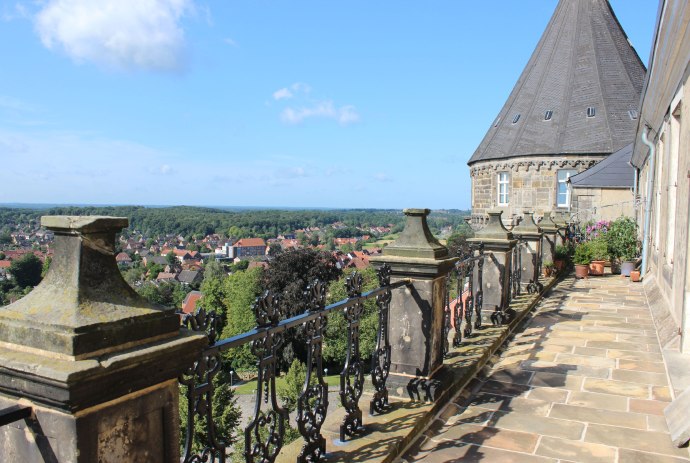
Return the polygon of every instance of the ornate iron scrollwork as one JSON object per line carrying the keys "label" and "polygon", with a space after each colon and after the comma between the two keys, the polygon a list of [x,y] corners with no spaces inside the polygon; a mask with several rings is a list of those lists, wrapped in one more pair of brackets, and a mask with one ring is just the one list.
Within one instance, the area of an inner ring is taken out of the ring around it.
{"label": "ornate iron scrollwork", "polygon": [[464,305],[465,326],[464,331],[464,336],[467,337],[471,336],[473,329],[472,320],[474,309],[474,283],[473,272],[475,265],[475,260],[473,259],[468,261],[466,268],[466,273],[469,277],[467,297],[465,298]]}
{"label": "ornate iron scrollwork", "polygon": [[[220,370],[221,366],[221,355],[218,349],[214,348],[217,336],[222,326],[222,318],[212,311],[208,312],[200,308],[196,313],[185,316],[183,323],[187,328],[193,331],[206,333],[209,340],[209,346],[202,351],[198,360],[181,374],[179,382],[186,387],[187,409],[187,420],[184,449],[183,463],[191,463],[213,461],[225,462],[225,450],[230,441],[220,436],[213,419],[212,402],[214,391],[213,379]],[[206,431],[204,438],[203,447],[197,454],[194,449],[195,425],[197,418],[204,420]]]}
{"label": "ornate iron scrollwork", "polygon": [[[344,315],[348,325],[348,337],[346,361],[340,376],[340,398],[346,414],[340,428],[340,440],[344,441],[347,437],[353,437],[362,427],[362,413],[359,407],[359,400],[363,392],[364,380],[364,372],[360,352],[360,343],[359,328],[361,315],[363,311],[363,305],[362,301],[358,301],[345,309]],[[351,276],[346,279],[346,283],[348,298],[357,298],[361,297],[362,281],[362,275],[354,271]]]}
{"label": "ornate iron scrollwork", "polygon": [[448,340],[451,328],[451,306],[450,308],[451,275],[452,271],[445,275],[445,290],[443,308],[444,306],[443,331],[443,342],[442,346],[443,350],[442,353],[444,357],[448,354],[450,349],[449,340]]}
{"label": "ornate iron scrollwork", "polygon": [[[283,335],[269,329],[266,336],[253,341],[251,347],[252,353],[258,357],[258,374],[254,417],[245,430],[245,460],[250,463],[267,463],[274,462],[283,445],[286,425],[289,419],[288,412],[279,406],[276,395],[276,388],[275,384],[277,352],[283,341]],[[261,297],[257,298],[254,307],[258,328],[276,328],[282,316],[278,297],[267,291]],[[264,406],[269,404],[270,399],[270,404],[264,411]]]}
{"label": "ornate iron scrollwork", "polygon": [[480,243],[477,247],[477,272],[478,276],[477,283],[478,288],[477,289],[475,305],[475,321],[474,328],[478,329],[482,328],[482,318],[483,296],[483,268],[485,263],[484,252],[484,244]]}
{"label": "ornate iron scrollwork", "polygon": [[[297,408],[297,420],[298,428],[305,441],[304,445],[297,459],[298,463],[316,462],[321,460],[326,451],[326,443],[324,438],[321,434],[321,429],[326,417],[328,406],[328,387],[323,378],[322,345],[324,334],[326,330],[327,320],[321,313],[325,307],[326,293],[326,286],[321,282],[317,280],[306,289],[309,300],[308,312],[319,313],[317,317],[306,323],[305,329],[308,341],[307,373],[302,393],[298,399]],[[311,379],[315,376],[315,380]]]}
{"label": "ornate iron scrollwork", "polygon": [[[388,408],[388,390],[386,386],[387,379],[389,375],[391,363],[391,347],[389,341],[389,328],[388,330],[390,302],[393,296],[389,288],[386,291],[376,296],[376,301],[379,311],[376,348],[372,356],[371,373],[374,392],[370,405],[370,413],[375,414],[381,414],[386,412]],[[385,264],[377,270],[377,275],[380,287],[386,288],[390,286],[391,270],[389,264]]]}

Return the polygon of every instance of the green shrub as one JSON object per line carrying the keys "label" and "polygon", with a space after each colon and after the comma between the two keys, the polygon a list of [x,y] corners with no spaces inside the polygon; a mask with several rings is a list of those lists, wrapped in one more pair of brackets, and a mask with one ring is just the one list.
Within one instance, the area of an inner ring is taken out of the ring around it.
{"label": "green shrub", "polygon": [[608,243],[605,235],[601,235],[589,242],[589,244],[592,256],[592,260],[601,261],[608,260],[609,258]]}
{"label": "green shrub", "polygon": [[592,250],[591,242],[585,242],[578,245],[575,249],[573,260],[575,264],[582,265],[589,264],[592,260],[593,253]]}
{"label": "green shrub", "polygon": [[626,217],[620,217],[611,223],[610,227],[606,235],[608,246],[608,252],[612,259],[628,260],[634,260],[639,254],[639,243],[637,239],[637,232],[638,228],[636,223],[632,218]]}

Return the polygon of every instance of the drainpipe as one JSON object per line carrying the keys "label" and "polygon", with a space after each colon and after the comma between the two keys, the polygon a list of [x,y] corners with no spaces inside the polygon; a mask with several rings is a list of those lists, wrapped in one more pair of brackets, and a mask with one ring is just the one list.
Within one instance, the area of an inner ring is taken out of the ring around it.
{"label": "drainpipe", "polygon": [[655,166],[655,146],[647,139],[647,130],[642,131],[642,142],[649,148],[650,166],[647,181],[647,192],[643,236],[642,264],[641,277],[644,278],[647,268],[649,231],[651,215],[652,192],[653,186],[653,181],[655,174],[654,170]]}

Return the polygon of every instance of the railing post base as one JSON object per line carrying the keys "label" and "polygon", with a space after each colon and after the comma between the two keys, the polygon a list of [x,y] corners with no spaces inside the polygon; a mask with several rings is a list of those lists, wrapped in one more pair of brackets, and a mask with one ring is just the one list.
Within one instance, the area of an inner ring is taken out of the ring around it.
{"label": "railing post base", "polygon": [[391,284],[406,278],[411,281],[409,285],[392,293],[389,320],[389,336],[391,347],[391,363],[388,384],[392,395],[399,396],[401,390],[405,396],[409,388],[414,389],[423,384],[433,385],[432,375],[441,367],[443,362],[444,308],[446,289],[446,275],[453,267],[458,258],[449,257],[448,250],[435,239],[428,228],[426,217],[430,211],[426,209],[406,209],[407,222],[405,228],[397,240],[385,248],[382,256],[370,259],[376,267],[387,263],[391,268]]}
{"label": "railing post base", "polygon": [[207,337],[179,330],[179,318],[172,310],[150,305],[128,286],[120,274],[114,256],[115,233],[127,224],[127,219],[106,217],[56,217],[43,217],[43,224],[56,234],[55,258],[44,281],[24,298],[0,310],[0,408],[18,404],[32,407],[33,417],[0,427],[0,446],[5,461],[92,462],[96,461],[117,463],[135,461],[166,462],[179,460],[178,374],[193,362]]}

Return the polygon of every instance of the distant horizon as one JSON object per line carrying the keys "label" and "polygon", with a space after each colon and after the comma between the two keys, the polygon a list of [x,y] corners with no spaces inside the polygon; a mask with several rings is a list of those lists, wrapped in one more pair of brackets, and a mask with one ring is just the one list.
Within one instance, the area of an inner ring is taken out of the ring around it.
{"label": "distant horizon", "polygon": [[[176,204],[164,205],[136,204],[130,204],[124,203],[120,204],[78,203],[29,203],[9,202],[7,203],[0,203],[0,208],[17,209],[31,209],[35,210],[48,209],[62,207],[130,207],[159,208],[189,207],[192,208],[203,208],[232,211],[249,211],[253,210],[262,211],[268,211],[272,210],[281,211],[297,211],[306,210],[322,211],[339,210],[346,211],[351,210],[394,211],[402,211],[408,208],[385,208],[363,207],[312,207],[306,206],[302,207],[288,206],[229,206],[207,205]],[[427,208],[433,211],[454,211],[469,212],[469,209],[455,208]]]}

